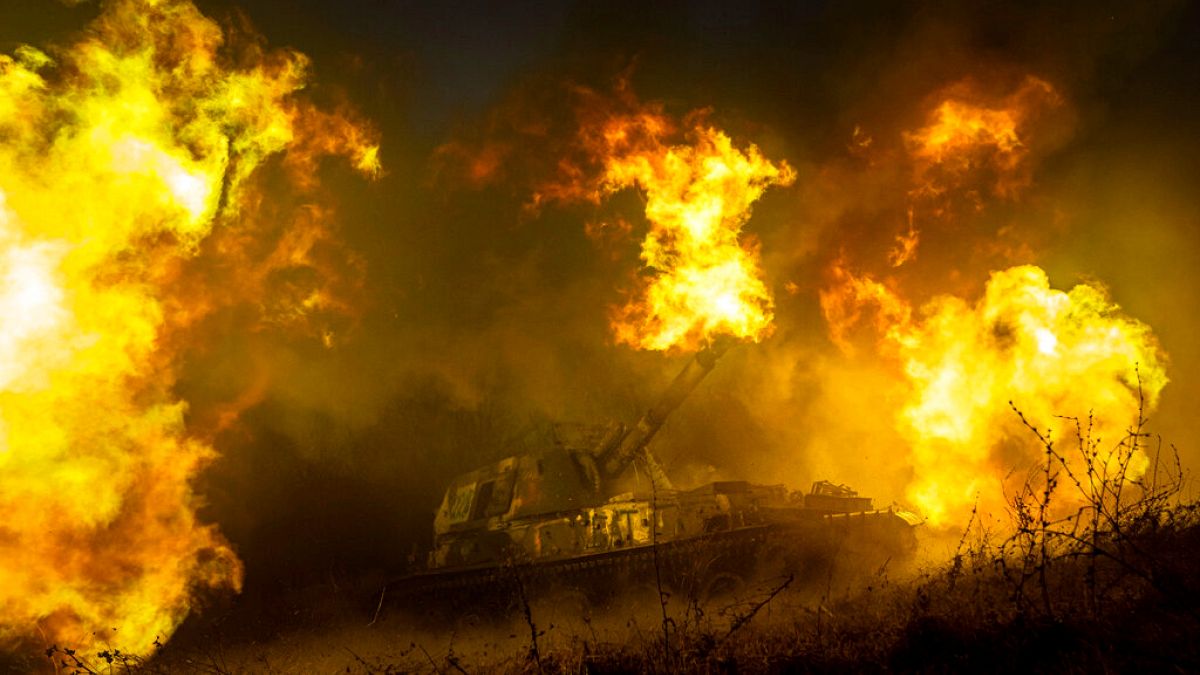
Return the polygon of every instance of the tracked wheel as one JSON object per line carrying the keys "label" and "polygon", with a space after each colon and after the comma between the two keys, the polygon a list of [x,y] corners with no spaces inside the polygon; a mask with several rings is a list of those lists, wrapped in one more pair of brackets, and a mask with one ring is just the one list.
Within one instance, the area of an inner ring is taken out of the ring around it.
{"label": "tracked wheel", "polygon": [[718,571],[709,575],[704,579],[697,597],[702,605],[712,604],[718,602],[726,602],[735,600],[742,595],[746,587],[746,581],[742,575],[729,571]]}

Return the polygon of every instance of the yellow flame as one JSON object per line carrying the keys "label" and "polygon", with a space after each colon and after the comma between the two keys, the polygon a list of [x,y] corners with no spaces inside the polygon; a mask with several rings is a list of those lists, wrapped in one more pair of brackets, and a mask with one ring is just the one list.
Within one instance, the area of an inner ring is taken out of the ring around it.
{"label": "yellow flame", "polygon": [[[906,301],[882,283],[843,272],[838,285],[823,293],[822,302],[832,326],[859,319],[845,309],[875,305],[886,352],[898,359],[910,388],[899,414],[899,430],[910,445],[913,479],[906,495],[934,525],[963,524],[977,501],[984,512],[1000,513],[1004,507],[1004,476],[1041,459],[1030,433],[1022,428],[1009,406],[1010,400],[1030,419],[1043,426],[1056,422],[1053,438],[1065,449],[1076,431],[1055,415],[1095,416],[1097,436],[1111,442],[1100,450],[1108,454],[1138,413],[1140,385],[1148,411],[1167,382],[1164,358],[1150,328],[1122,314],[1103,288],[1081,283],[1068,292],[1052,289],[1044,271],[1034,266],[1022,266],[992,273],[983,297],[973,304],[953,296],[938,296],[914,315]],[[1128,478],[1137,479],[1146,468],[1146,457],[1138,456],[1129,468]],[[1079,456],[1064,451],[1070,461],[1081,462]],[[1106,456],[1099,457],[1100,466],[1107,466]]]}
{"label": "yellow flame", "polygon": [[[240,67],[225,66],[222,31],[185,0],[113,0],[77,43],[45,53],[27,46],[0,58],[0,275],[0,578],[0,643],[33,638],[80,647],[109,644],[136,655],[150,652],[157,638],[166,639],[186,614],[196,587],[241,587],[241,563],[215,528],[197,521],[191,480],[215,453],[184,420],[188,405],[173,394],[178,332],[234,291],[227,289],[207,299],[199,290],[173,288],[179,268],[218,230],[239,231],[239,209],[254,198],[253,173],[268,157],[285,152],[284,167],[307,167],[316,154],[345,153],[363,171],[378,171],[377,149],[368,134],[344,119],[327,116],[292,96],[303,85],[306,61],[300,54],[259,52]],[[192,293],[194,307],[178,302]]]}
{"label": "yellow flame", "polygon": [[[901,352],[915,396],[902,410],[902,430],[912,443],[916,481],[909,494],[936,524],[969,510],[976,490],[986,490],[980,501],[998,509],[996,490],[1004,468],[996,463],[993,454],[1006,436],[1029,439],[1016,426],[1009,400],[1037,423],[1054,427],[1064,449],[1075,432],[1054,415],[1095,415],[1098,436],[1111,442],[1101,450],[1109,453],[1139,412],[1138,379],[1148,408],[1152,408],[1167,380],[1163,358],[1148,326],[1120,314],[1103,289],[1083,283],[1066,292],[1051,289],[1045,272],[1031,265],[992,273],[983,298],[972,306],[953,298],[938,298],[926,310],[924,320],[911,328]],[[1128,478],[1137,479],[1146,470],[1146,458],[1140,455],[1130,468]],[[1077,463],[1082,458],[1068,453]]]}
{"label": "yellow flame", "polygon": [[614,312],[613,325],[616,341],[647,350],[696,349],[719,334],[757,341],[770,332],[773,298],[763,280],[757,245],[740,237],[753,205],[770,185],[790,185],[796,174],[785,162],[772,163],[753,144],[739,150],[724,132],[698,122],[688,133],[689,143],[673,145],[662,140],[672,126],[654,114],[612,117],[599,135],[597,151],[603,159],[603,172],[596,198],[630,186],[639,186],[645,197],[645,213],[651,227],[642,242],[641,255],[649,274],[635,296]]}

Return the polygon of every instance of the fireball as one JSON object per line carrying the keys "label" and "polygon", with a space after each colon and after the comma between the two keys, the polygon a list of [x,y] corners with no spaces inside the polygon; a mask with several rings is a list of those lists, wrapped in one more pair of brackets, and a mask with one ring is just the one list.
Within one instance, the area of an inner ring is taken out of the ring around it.
{"label": "fireball", "polygon": [[205,430],[190,426],[187,403],[172,392],[188,328],[215,307],[258,290],[243,283],[264,276],[272,261],[227,280],[198,286],[185,281],[182,271],[220,234],[254,235],[241,213],[264,199],[255,175],[269,160],[300,168],[322,154],[342,154],[368,174],[378,169],[372,133],[343,118],[318,111],[302,99],[307,60],[292,52],[252,52],[233,64],[220,28],[184,0],[120,0],[106,4],[100,17],[72,44],[43,51],[25,46],[0,59],[0,286],[0,527],[0,640],[36,639],[85,648],[101,644],[144,655],[171,635],[203,587],[240,589],[242,570],[237,556],[214,526],[199,521],[192,479],[215,456]]}
{"label": "fireball", "polygon": [[613,309],[611,325],[616,342],[646,350],[697,349],[721,335],[758,342],[770,333],[773,317],[773,297],[764,280],[757,243],[741,234],[754,204],[769,187],[791,185],[796,174],[786,162],[768,161],[754,144],[739,149],[726,133],[706,123],[702,114],[689,115],[681,142],[671,142],[679,136],[675,122],[654,108],[618,113],[584,124],[580,134],[584,150],[600,167],[597,176],[583,176],[566,186],[555,184],[541,188],[534,201],[584,199],[597,202],[625,188],[637,188],[643,197],[648,230],[640,245],[644,271],[626,303]]}
{"label": "fireball", "polygon": [[[831,340],[848,356],[855,356],[855,331],[867,325],[875,339],[876,354],[898,379],[904,392],[892,414],[912,473],[904,497],[936,526],[964,525],[976,504],[980,513],[1001,516],[1020,481],[1045,458],[1045,451],[1012,410],[1013,406],[1047,433],[1076,475],[1087,475],[1074,427],[1060,416],[1094,419],[1093,438],[1103,439],[1096,460],[1101,472],[1121,470],[1127,480],[1137,480],[1147,468],[1147,459],[1138,451],[1126,467],[1117,467],[1111,455],[1128,427],[1153,408],[1166,381],[1166,359],[1150,327],[1123,313],[1100,282],[1081,283],[1066,291],[1053,288],[1045,271],[1033,264],[1009,265],[978,276],[987,280],[980,295],[938,292],[936,279],[916,278],[912,267],[900,267],[915,257],[921,233],[918,214],[954,223],[968,215],[948,207],[952,195],[967,196],[977,210],[997,199],[1014,200],[1032,183],[1033,121],[1045,110],[1063,104],[1053,85],[1032,75],[1006,96],[985,98],[971,82],[952,87],[927,111],[925,126],[902,134],[905,161],[913,168],[906,187],[908,227],[888,256],[887,276],[853,269],[842,256],[832,262],[820,300]],[[1064,509],[1077,508],[1083,496],[1060,491],[1053,499]],[[958,237],[961,250],[973,243],[952,227],[938,232]],[[935,289],[927,299],[914,297],[913,286]]]}

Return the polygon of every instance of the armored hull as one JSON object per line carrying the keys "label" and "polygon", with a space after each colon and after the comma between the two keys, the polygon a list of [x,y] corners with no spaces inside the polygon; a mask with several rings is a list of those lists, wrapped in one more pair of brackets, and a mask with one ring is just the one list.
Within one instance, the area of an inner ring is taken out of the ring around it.
{"label": "armored hull", "polygon": [[824,580],[834,566],[874,569],[910,555],[915,549],[914,527],[921,521],[912,513],[896,509],[873,510],[870,500],[839,486],[839,494],[829,494],[829,483],[817,483],[809,494],[790,493],[783,487],[733,481],[708,484],[693,490],[646,495],[620,494],[596,506],[518,521],[496,518],[486,532],[470,531],[441,541],[427,570],[399,579],[389,588],[395,603],[406,608],[453,617],[503,616],[521,611],[522,605],[546,600],[578,607],[615,607],[628,603],[630,592],[652,599],[658,590],[702,604],[742,591],[753,582],[794,578],[797,587]]}
{"label": "armored hull", "polygon": [[[650,410],[631,426],[618,423],[575,428],[573,433],[557,434],[544,450],[516,455],[459,476],[449,486],[434,519],[434,541],[424,570],[393,581],[387,593],[393,603],[410,610],[449,609],[450,616],[505,614],[540,598],[557,598],[562,604],[611,605],[614,597],[652,584],[655,590],[701,602],[741,589],[750,579],[775,576],[806,581],[816,579],[832,564],[870,566],[905,557],[915,548],[916,515],[893,508],[879,510],[848,487],[820,481],[805,495],[782,486],[735,481],[716,482],[685,490],[676,490],[648,447],[651,440],[667,418],[710,371],[725,349],[720,344],[695,355]],[[638,479],[634,491],[620,491],[634,469]]]}

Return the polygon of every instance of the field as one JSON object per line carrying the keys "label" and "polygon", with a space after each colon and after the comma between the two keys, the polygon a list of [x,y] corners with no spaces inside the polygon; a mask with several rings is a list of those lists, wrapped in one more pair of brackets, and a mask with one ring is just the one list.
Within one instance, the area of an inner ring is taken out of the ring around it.
{"label": "field", "polygon": [[[668,600],[666,621],[650,595],[636,614],[597,611],[594,616],[564,616],[547,607],[530,607],[529,619],[519,615],[468,628],[423,630],[392,609],[375,618],[359,587],[339,584],[310,588],[307,594],[275,599],[265,611],[246,597],[192,622],[153,660],[144,662],[107,651],[95,656],[58,651],[50,655],[60,672],[207,673],[588,672],[1112,672],[1195,672],[1200,664],[1200,584],[1193,571],[1200,551],[1200,531],[1192,507],[1179,507],[1161,527],[1129,533],[1111,548],[1057,552],[1054,556],[1013,557],[981,542],[966,542],[949,563],[895,579],[887,572],[834,590],[836,575],[816,584],[758,585],[736,602],[731,598],[704,608]],[[6,663],[13,672],[46,664]]]}
{"label": "field", "polygon": [[[1200,504],[1184,498],[1186,475],[1155,449],[1158,469],[1136,482],[1101,468],[1097,447],[1081,434],[1083,473],[1046,442],[1046,465],[1011,500],[1010,522],[1002,529],[983,526],[975,516],[954,540],[924,534],[926,558],[943,549],[942,562],[884,566],[865,574],[834,563],[819,575],[761,578],[738,592],[703,603],[644,584],[620,596],[606,608],[523,600],[508,616],[445,624],[424,624],[381,599],[382,578],[335,579],[279,596],[226,598],[195,618],[152,660],[144,661],[111,651],[83,655],[58,648],[48,651],[49,663],[17,660],[4,664],[13,672],[53,665],[58,672],[84,673],[507,672],[594,673],[615,672],[1194,672],[1200,669],[1200,581],[1195,572],[1200,553]],[[1084,505],[1069,515],[1055,518],[1056,502],[1074,491],[1087,495]],[[1114,456],[1117,460],[1145,450],[1140,430],[1133,430]]]}

